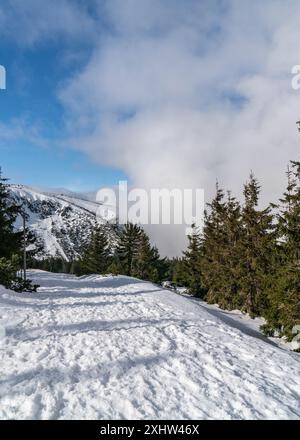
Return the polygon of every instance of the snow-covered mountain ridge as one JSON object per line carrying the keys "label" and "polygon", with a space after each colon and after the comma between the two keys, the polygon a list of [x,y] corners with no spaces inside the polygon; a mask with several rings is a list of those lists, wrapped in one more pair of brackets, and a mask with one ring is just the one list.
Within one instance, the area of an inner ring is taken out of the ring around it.
{"label": "snow-covered mountain ridge", "polygon": [[[68,261],[72,260],[78,256],[83,243],[87,240],[91,233],[92,229],[95,225],[97,221],[104,224],[107,223],[96,215],[99,204],[91,200],[83,194],[78,194],[68,191],[45,191],[23,185],[10,185],[11,196],[17,204],[23,205],[28,217],[27,221],[27,225],[37,238],[36,245],[39,250],[37,254],[37,258],[56,257],[61,257]],[[112,242],[115,240],[115,231],[112,225],[107,225],[109,232],[109,236]],[[22,219],[18,218],[16,224],[16,228],[20,228]]]}

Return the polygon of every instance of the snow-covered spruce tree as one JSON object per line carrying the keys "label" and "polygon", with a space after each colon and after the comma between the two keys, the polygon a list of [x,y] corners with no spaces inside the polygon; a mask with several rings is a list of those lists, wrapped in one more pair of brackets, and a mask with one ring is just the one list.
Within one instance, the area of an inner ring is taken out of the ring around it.
{"label": "snow-covered spruce tree", "polygon": [[202,284],[201,264],[202,250],[202,246],[201,237],[197,228],[194,223],[192,226],[192,232],[188,236],[188,245],[187,249],[184,253],[184,258],[183,260],[186,286],[190,294],[196,296],[203,296],[204,291]]}
{"label": "snow-covered spruce tree", "polygon": [[85,247],[81,263],[81,269],[82,273],[89,274],[103,274],[107,272],[107,269],[110,263],[110,249],[106,229],[101,225],[97,225],[91,235],[90,239]]}
{"label": "snow-covered spruce tree", "polygon": [[293,327],[300,324],[300,162],[292,161],[287,173],[288,181],[287,188],[280,203],[277,207],[279,212],[277,218],[277,226],[278,242],[276,255],[276,264],[268,292],[269,300],[269,307],[266,311],[265,316],[267,320],[267,324],[265,327],[266,332],[272,334],[274,330],[290,338],[293,336],[292,331]]}
{"label": "snow-covered spruce tree", "polygon": [[258,207],[260,188],[258,182],[251,172],[248,182],[244,186],[244,205],[242,211],[242,221],[243,233],[241,239],[240,254],[240,278],[242,297],[244,305],[243,309],[253,317],[264,312],[268,308],[266,291],[272,269],[272,256],[276,245],[275,238],[272,212],[270,207],[260,210]]}

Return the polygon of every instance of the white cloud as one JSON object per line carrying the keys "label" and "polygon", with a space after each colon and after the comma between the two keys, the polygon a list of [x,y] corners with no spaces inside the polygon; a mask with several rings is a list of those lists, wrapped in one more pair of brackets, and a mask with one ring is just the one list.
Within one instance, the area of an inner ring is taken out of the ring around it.
{"label": "white cloud", "polygon": [[[29,1],[37,7],[37,20],[28,40],[34,41],[45,33],[64,34],[74,38],[91,38],[94,48],[91,58],[81,71],[64,83],[58,94],[66,110],[67,123],[73,146],[92,156],[98,163],[111,165],[124,169],[134,185],[147,188],[163,186],[188,187],[204,187],[207,194],[211,196],[217,176],[223,185],[240,195],[241,186],[251,168],[262,182],[264,200],[276,200],[283,190],[285,182],[284,171],[288,160],[299,158],[299,139],[295,123],[300,114],[300,93],[291,89],[291,66],[300,63],[300,3],[292,0],[226,0],[205,1],[187,0],[124,0],[94,1],[93,19],[81,2],[60,2],[60,8],[42,11],[37,2]],[[184,242],[174,239],[173,228],[168,235],[165,227],[163,232],[157,230],[153,235],[160,238],[162,251],[169,252],[179,251]],[[27,23],[25,7],[29,2],[17,2],[21,23],[26,27]]]}
{"label": "white cloud", "polygon": [[3,124],[0,120],[0,149],[4,149],[8,148],[16,141],[25,141],[32,144],[37,145],[43,148],[49,148],[49,142],[45,138],[43,134],[43,129],[42,125],[37,123],[33,124],[29,118],[23,117],[21,118],[13,118]]}
{"label": "white cloud", "polygon": [[[299,157],[299,143],[295,124],[300,112],[300,95],[291,89],[291,67],[298,62],[300,5],[295,2],[270,1],[184,2],[175,2],[153,1],[133,1],[128,2],[110,1],[106,12],[115,32],[98,46],[88,64],[81,73],[70,81],[61,93],[61,98],[77,125],[90,133],[76,140],[76,146],[94,157],[96,161],[108,163],[125,169],[135,185],[146,187],[169,186],[190,187],[203,186],[208,194],[212,194],[215,178],[219,178],[222,184],[240,194],[241,185],[252,168],[263,184],[265,200],[276,199],[284,188],[284,170],[289,159]],[[165,251],[170,249],[166,241],[162,246]]]}

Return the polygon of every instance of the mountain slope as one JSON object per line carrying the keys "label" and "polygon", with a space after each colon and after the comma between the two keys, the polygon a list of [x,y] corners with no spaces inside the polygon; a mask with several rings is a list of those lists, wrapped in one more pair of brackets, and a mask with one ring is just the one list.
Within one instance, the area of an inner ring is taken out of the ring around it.
{"label": "mountain slope", "polygon": [[299,355],[282,350],[261,339],[257,339],[213,316],[192,300],[161,289],[152,284],[126,277],[107,277],[93,276],[77,278],[67,275],[35,271],[29,274],[41,287],[38,294],[17,294],[0,289],[0,320],[7,333],[1,345],[0,418],[49,419],[246,419],[300,419],[300,370]]}
{"label": "mountain slope", "polygon": [[[36,257],[40,259],[47,257],[61,257],[68,261],[77,257],[83,244],[89,237],[92,229],[96,223],[96,215],[99,205],[95,202],[89,200],[82,195],[75,194],[70,192],[66,193],[60,192],[51,193],[21,185],[10,185],[11,196],[17,204],[23,205],[28,216],[27,224],[29,228],[35,235],[37,239],[36,247],[40,249]],[[108,232],[112,245],[115,240],[115,230],[112,225],[107,225]],[[16,224],[17,228],[21,227],[21,218],[18,218]],[[106,222],[97,216],[97,221],[104,224]]]}

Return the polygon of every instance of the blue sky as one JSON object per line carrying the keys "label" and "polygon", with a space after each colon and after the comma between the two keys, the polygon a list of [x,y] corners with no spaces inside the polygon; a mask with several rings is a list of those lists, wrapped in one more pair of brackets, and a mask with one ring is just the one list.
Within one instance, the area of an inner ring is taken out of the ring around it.
{"label": "blue sky", "polygon": [[[66,138],[66,123],[65,110],[58,98],[58,90],[75,71],[81,69],[88,58],[93,46],[93,41],[84,42],[53,38],[49,40],[49,35],[27,44],[22,44],[19,38],[26,29],[21,24],[20,29],[15,28],[15,35],[8,35],[0,39],[0,64],[6,68],[7,90],[0,90],[0,165],[4,174],[10,178],[12,182],[21,183],[35,186],[56,187],[64,187],[78,191],[85,191],[94,190],[102,186],[109,186],[126,177],[126,173],[114,166],[105,166],[89,157],[89,155],[73,148]],[[30,26],[35,26],[33,18]],[[23,132],[20,136],[16,135],[19,131]]]}
{"label": "blue sky", "polygon": [[112,185],[125,178],[137,187],[201,187],[210,195],[217,177],[224,187],[239,195],[251,168],[264,186],[264,197],[268,200],[277,198],[284,187],[284,170],[289,160],[299,158],[299,144],[294,122],[300,118],[300,94],[291,89],[291,68],[300,62],[298,49],[300,44],[300,3],[292,0],[184,0],[25,0],[2,0],[0,6],[0,62],[7,70],[7,90],[0,92],[0,160],[4,173],[14,181],[32,185],[91,190],[103,185]]}
{"label": "blue sky", "polygon": [[[131,186],[147,189],[158,188],[204,188],[206,201],[214,194],[215,181],[241,199],[243,185],[252,169],[262,186],[261,203],[276,202],[285,188],[285,171],[289,160],[300,160],[299,136],[295,122],[300,119],[300,92],[291,87],[293,65],[300,65],[300,2],[292,0],[130,0],[0,0],[0,62],[7,70],[7,91],[0,90],[0,163],[5,174],[15,182],[43,187],[65,187],[78,191],[86,191],[117,184],[118,180],[127,178]],[[150,233],[153,241],[159,243],[165,254],[178,254],[185,246],[185,235],[158,227]]]}

